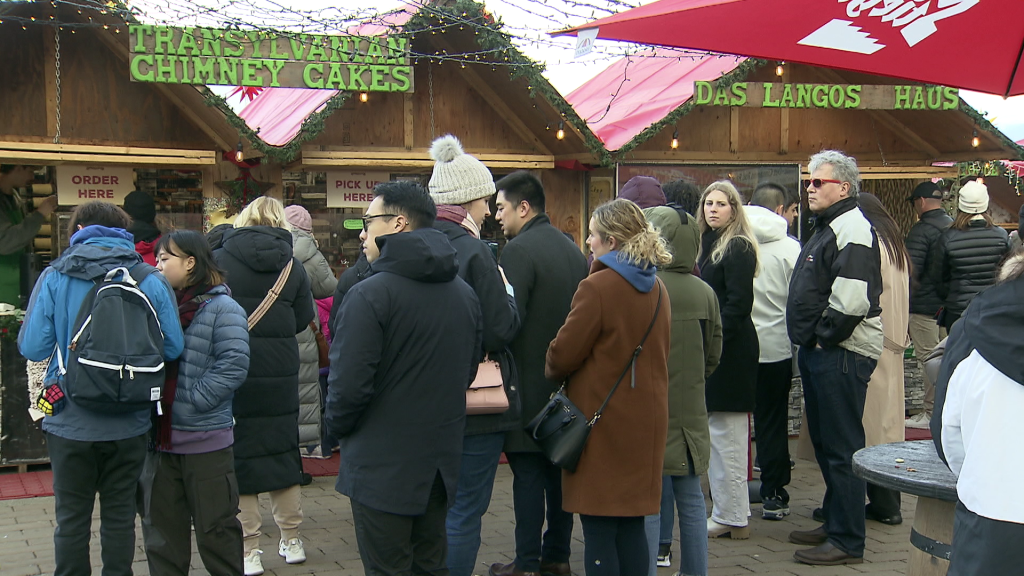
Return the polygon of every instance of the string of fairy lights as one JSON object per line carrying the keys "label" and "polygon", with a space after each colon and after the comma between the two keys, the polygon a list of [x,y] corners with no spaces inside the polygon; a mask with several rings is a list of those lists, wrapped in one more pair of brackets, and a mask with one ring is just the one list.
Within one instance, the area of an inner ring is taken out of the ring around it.
{"label": "string of fairy lights", "polygon": [[[116,33],[127,32],[128,22],[173,26],[200,26],[272,32],[280,34],[344,34],[358,26],[375,25],[387,27],[395,11],[381,11],[374,8],[343,8],[336,6],[301,8],[275,0],[140,0],[127,4],[110,1],[86,0],[50,0],[51,7],[63,6],[73,9],[86,21],[62,22],[52,13],[44,18],[0,13],[0,21],[20,25],[24,30],[36,25],[57,26],[74,34],[79,29],[92,27],[113,28]],[[419,34],[440,34],[453,25],[478,34],[485,30],[492,33],[495,22],[500,24],[501,33],[519,48],[556,56],[549,66],[573,62],[572,39],[554,39],[546,32],[576,25],[635,6],[621,0],[498,0],[503,10],[522,12],[534,25],[512,25],[501,21],[485,22],[470,18],[452,20],[450,15],[437,9],[438,25],[418,30]],[[625,43],[600,43],[582,65],[602,67],[624,56],[631,55],[653,58],[699,59],[709,55],[706,51],[685,50],[661,51],[644,46]],[[461,64],[478,63],[490,56],[499,56],[488,62],[493,66],[522,67],[522,63],[500,57],[505,48],[494,48],[451,54],[439,50],[429,53],[410,52],[414,60],[425,58],[441,63],[454,62]],[[411,10],[430,13],[433,9],[429,0],[413,0],[407,4]],[[106,16],[119,16],[119,23]]]}

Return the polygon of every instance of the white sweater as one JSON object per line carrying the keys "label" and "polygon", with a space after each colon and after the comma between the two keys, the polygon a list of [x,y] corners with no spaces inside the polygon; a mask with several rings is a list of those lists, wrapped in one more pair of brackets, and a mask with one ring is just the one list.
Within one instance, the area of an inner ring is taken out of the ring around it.
{"label": "white sweater", "polygon": [[784,218],[765,208],[753,205],[743,206],[744,212],[753,229],[759,246],[759,271],[754,280],[754,302],[751,317],[758,335],[760,350],[759,363],[778,362],[792,357],[792,346],[787,332],[786,319],[786,304],[788,299],[790,278],[801,250],[800,244],[788,235],[788,224]]}
{"label": "white sweater", "polygon": [[[1024,440],[1024,418],[1020,417],[1024,403],[1024,386],[1009,378],[986,361],[975,349],[969,356],[958,364],[950,377],[942,413],[941,445],[950,468],[958,478],[957,487],[958,497],[971,512],[990,519],[1024,524],[1024,499],[1020,498],[1021,480],[1024,476],[1024,461],[1019,452]],[[1020,335],[1007,334],[1009,339]]]}

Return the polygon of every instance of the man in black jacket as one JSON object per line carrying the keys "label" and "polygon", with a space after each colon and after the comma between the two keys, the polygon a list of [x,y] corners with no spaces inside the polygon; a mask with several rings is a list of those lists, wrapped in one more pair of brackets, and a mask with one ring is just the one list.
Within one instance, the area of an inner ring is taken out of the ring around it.
{"label": "man in black jacket", "polygon": [[358,547],[366,574],[447,574],[445,526],[446,509],[455,497],[465,421],[465,395],[481,359],[481,314],[478,300],[472,289],[459,277],[455,251],[443,233],[431,228],[436,214],[435,205],[421,186],[406,181],[380,184],[364,217],[363,246],[372,274],[349,289],[338,313],[336,334],[332,345],[326,420],[329,433],[339,439],[341,462],[336,490],[350,497]]}
{"label": "man in black jacket", "polygon": [[946,331],[937,324],[936,317],[942,305],[942,300],[937,293],[935,283],[925,272],[929,267],[929,256],[942,234],[952,223],[952,219],[941,206],[943,192],[934,182],[926,181],[916,187],[908,199],[920,219],[910,230],[906,239],[906,247],[911,259],[912,280],[911,285],[909,334],[913,343],[915,354],[924,375],[924,412],[906,420],[907,427],[928,429],[934,403],[934,384],[923,369],[922,361],[946,335]]}
{"label": "man in black jacket", "polygon": [[857,207],[859,172],[855,159],[830,149],[812,156],[809,165],[811,179],[806,184],[809,209],[815,213],[814,234],[804,245],[792,274],[786,312],[789,340],[800,346],[798,364],[802,379],[810,439],[827,488],[823,507],[827,522],[815,530],[791,532],[791,542],[816,546],[795,552],[796,561],[814,565],[829,565],[862,563],[865,540],[865,481],[854,474],[851,461],[855,451],[866,446],[862,421],[867,385],[882,350],[883,338],[879,299],[882,289],[879,242],[870,224]]}
{"label": "man in black jacket", "polygon": [[[567,317],[577,286],[587,275],[586,260],[577,246],[552,225],[545,211],[545,198],[542,183],[528,172],[522,171],[507,176],[496,183],[497,191],[496,216],[508,241],[501,254],[500,261],[514,290],[522,326],[511,347],[518,370],[522,408],[520,425],[506,435],[504,449],[514,476],[513,488],[516,548],[514,562],[506,564],[496,563],[490,567],[489,576],[569,575],[570,542],[572,533],[572,515],[562,510],[561,485],[561,469],[551,464],[523,428],[543,407],[559,383],[547,380],[544,375],[545,355],[548,347]],[[547,530],[542,534],[546,508]]]}

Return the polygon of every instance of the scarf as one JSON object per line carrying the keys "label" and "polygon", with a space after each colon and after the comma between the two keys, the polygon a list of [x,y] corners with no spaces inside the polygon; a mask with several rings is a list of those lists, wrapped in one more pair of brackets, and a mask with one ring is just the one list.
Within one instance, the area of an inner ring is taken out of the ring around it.
{"label": "scarf", "polygon": [[480,239],[480,228],[466,210],[460,206],[456,205],[441,205],[437,207],[437,219],[454,223],[459,225],[476,238]]}
{"label": "scarf", "polygon": [[[161,403],[162,412],[156,417],[157,449],[165,451],[171,449],[171,435],[172,415],[179,372],[179,359],[165,363],[165,382],[163,396]],[[179,317],[182,330],[185,331],[190,325],[198,311],[207,300],[199,298],[210,290],[211,286],[203,284],[192,286],[183,290],[174,290],[177,298]]]}

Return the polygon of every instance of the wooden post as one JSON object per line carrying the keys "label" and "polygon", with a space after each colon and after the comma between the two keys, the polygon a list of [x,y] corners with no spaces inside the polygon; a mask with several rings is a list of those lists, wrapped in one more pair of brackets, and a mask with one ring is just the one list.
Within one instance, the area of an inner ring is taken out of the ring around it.
{"label": "wooden post", "polygon": [[730,152],[736,153],[738,149],[739,131],[739,107],[732,107],[730,110]]}
{"label": "wooden post", "polygon": [[790,120],[790,108],[782,108],[781,113],[780,149],[779,147],[780,154],[788,154],[789,150]]}
{"label": "wooden post", "polygon": [[51,139],[57,135],[57,122],[56,118],[57,108],[56,54],[56,47],[54,35],[49,27],[45,27],[43,35],[43,73],[45,88],[45,115],[47,135]]}
{"label": "wooden post", "polygon": [[[943,545],[948,546],[952,545],[955,503],[936,499],[919,496],[915,514],[915,519],[913,529],[919,535]],[[949,561],[924,551],[911,544],[907,576],[945,576],[949,567]]]}
{"label": "wooden post", "polygon": [[404,93],[404,145],[407,150],[411,150],[414,145],[414,95],[410,93]]}

